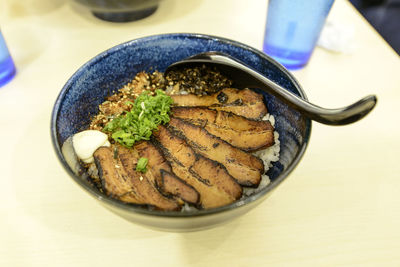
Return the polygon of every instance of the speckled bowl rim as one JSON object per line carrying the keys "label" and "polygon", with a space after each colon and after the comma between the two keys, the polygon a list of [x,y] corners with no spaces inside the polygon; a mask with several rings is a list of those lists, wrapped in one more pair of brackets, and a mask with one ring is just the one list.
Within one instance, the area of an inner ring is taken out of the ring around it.
{"label": "speckled bowl rim", "polygon": [[57,98],[53,108],[51,119],[51,137],[54,149],[65,170],[73,179],[77,183],[99,201],[104,202],[117,208],[139,214],[152,216],[182,218],[188,217],[203,216],[226,212],[238,208],[243,207],[261,198],[265,197],[268,193],[276,188],[296,167],[302,158],[308,145],[311,133],[311,120],[306,118],[306,131],[303,143],[291,164],[273,181],[262,190],[246,198],[225,206],[205,210],[191,211],[162,211],[146,209],[142,207],[137,207],[133,205],[124,203],[114,199],[106,197],[87,184],[70,169],[62,154],[57,133],[56,124],[61,104],[70,87],[83,72],[88,68],[103,58],[127,46],[131,46],[144,41],[147,42],[155,39],[172,37],[187,38],[204,39],[216,41],[250,51],[258,56],[271,63],[287,76],[296,88],[302,98],[308,100],[305,93],[298,82],[290,72],[279,63],[264,53],[254,48],[239,42],[226,38],[210,35],[194,33],[170,33],[149,36],[135,39],[122,43],[104,51],[94,57],[78,69],[69,79],[63,87]]}

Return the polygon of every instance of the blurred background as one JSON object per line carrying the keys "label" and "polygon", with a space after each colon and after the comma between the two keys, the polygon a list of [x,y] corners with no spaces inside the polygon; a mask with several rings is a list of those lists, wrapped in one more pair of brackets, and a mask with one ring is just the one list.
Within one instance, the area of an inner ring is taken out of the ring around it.
{"label": "blurred background", "polygon": [[379,33],[392,47],[400,56],[400,0],[350,0],[351,2],[358,10]]}

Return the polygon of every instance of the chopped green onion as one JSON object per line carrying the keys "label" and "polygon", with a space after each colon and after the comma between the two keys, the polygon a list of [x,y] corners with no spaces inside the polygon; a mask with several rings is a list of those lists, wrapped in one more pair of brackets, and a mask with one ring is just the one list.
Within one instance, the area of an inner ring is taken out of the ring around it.
{"label": "chopped green onion", "polygon": [[127,104],[133,105],[132,110],[115,118],[104,127],[103,131],[112,133],[112,138],[117,142],[127,147],[132,147],[134,143],[143,140],[149,140],[152,133],[157,128],[159,124],[165,124],[169,122],[170,107],[173,102],[172,98],[164,93],[162,90],[156,90],[154,96],[150,94],[150,91],[144,91],[135,99],[134,103],[127,101]]}
{"label": "chopped green onion", "polygon": [[145,173],[147,170],[146,165],[147,167],[148,159],[146,158],[143,157],[139,158],[139,159],[137,163],[136,170],[137,171]]}

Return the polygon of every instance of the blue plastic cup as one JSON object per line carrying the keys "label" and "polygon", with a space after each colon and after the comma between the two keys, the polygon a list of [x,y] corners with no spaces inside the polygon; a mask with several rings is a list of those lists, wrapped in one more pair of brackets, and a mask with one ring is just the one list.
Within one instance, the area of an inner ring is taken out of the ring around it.
{"label": "blue plastic cup", "polygon": [[8,49],[4,39],[0,31],[0,87],[4,85],[12,79],[15,75],[16,71],[14,63],[11,57]]}
{"label": "blue plastic cup", "polygon": [[292,70],[300,68],[306,65],[313,51],[321,31],[334,0],[269,0],[267,19],[263,48],[264,52],[279,62],[287,68]]}

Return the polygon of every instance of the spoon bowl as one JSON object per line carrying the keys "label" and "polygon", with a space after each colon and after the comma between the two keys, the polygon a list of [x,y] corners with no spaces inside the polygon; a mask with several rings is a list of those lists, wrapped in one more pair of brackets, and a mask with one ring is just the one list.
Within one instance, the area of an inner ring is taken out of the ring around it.
{"label": "spoon bowl", "polygon": [[289,106],[298,111],[305,116],[315,121],[329,125],[346,125],[358,121],[364,117],[375,107],[377,100],[376,95],[369,95],[354,103],[345,107],[333,109],[326,109],[311,103],[304,99],[299,97],[261,74],[248,66],[244,63],[224,53],[211,51],[198,54],[172,64],[166,69],[164,75],[167,75],[170,70],[177,68],[182,68],[200,64],[212,65],[218,67],[218,70],[228,77],[233,79],[237,88],[257,88],[275,96],[284,102]]}

